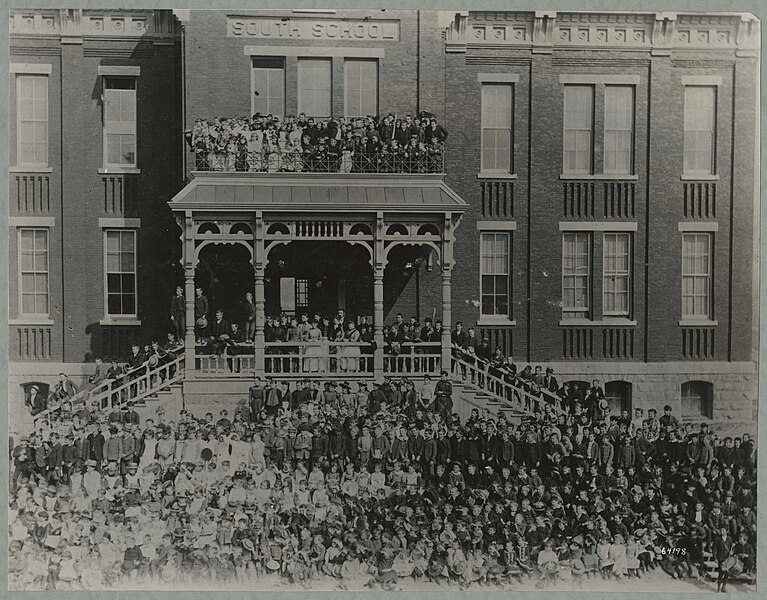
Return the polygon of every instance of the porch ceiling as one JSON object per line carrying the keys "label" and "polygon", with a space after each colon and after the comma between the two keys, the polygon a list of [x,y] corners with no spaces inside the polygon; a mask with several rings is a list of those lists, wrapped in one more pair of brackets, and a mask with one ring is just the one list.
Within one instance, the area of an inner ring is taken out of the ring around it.
{"label": "porch ceiling", "polygon": [[465,212],[467,203],[445,183],[442,175],[370,176],[366,174],[296,175],[285,174],[197,172],[192,180],[169,203],[172,210],[281,210],[322,211],[334,210],[420,212]]}

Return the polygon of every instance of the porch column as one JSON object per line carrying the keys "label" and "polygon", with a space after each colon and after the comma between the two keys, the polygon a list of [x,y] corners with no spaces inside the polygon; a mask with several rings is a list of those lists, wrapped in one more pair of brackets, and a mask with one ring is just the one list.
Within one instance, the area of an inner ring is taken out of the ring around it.
{"label": "porch column", "polygon": [[375,349],[374,354],[374,374],[376,379],[380,379],[384,374],[384,335],[383,331],[384,311],[383,269],[374,269],[374,297],[373,316]]}
{"label": "porch column", "polygon": [[374,295],[373,320],[375,349],[374,354],[374,375],[377,381],[384,377],[384,336],[383,332],[384,320],[384,272],[386,261],[384,254],[384,223],[383,212],[379,211],[376,216],[375,235],[373,253],[373,266],[374,278],[373,287]]}
{"label": "porch column", "polygon": [[196,347],[195,324],[195,262],[196,264],[194,237],[194,221],[191,211],[186,211],[184,220],[183,249],[183,258],[185,281],[185,303],[186,311],[184,344],[185,360],[185,379],[194,379],[196,368]]}
{"label": "porch column", "polygon": [[262,211],[256,211],[254,237],[254,276],[255,284],[254,293],[255,315],[255,331],[254,350],[255,356],[254,371],[256,376],[264,377],[265,372],[265,337],[264,333],[265,321],[265,289],[264,284],[266,259],[265,255],[263,229],[263,216]]}
{"label": "porch column", "polygon": [[442,275],[442,322],[443,326],[441,340],[441,369],[451,372],[452,352],[451,336],[452,328],[452,304],[451,281],[453,262],[453,240],[454,236],[452,214],[446,212],[443,228],[441,267]]}

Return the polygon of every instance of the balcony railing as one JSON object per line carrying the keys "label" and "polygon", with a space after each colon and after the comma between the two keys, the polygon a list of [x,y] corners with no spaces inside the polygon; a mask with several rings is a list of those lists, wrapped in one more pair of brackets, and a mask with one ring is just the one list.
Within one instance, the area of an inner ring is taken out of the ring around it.
{"label": "balcony railing", "polygon": [[[287,378],[321,376],[370,378],[374,375],[375,351],[371,343],[341,342],[323,340],[315,342],[267,342],[263,353],[265,371],[268,375]],[[406,343],[395,350],[388,345],[378,350],[383,354],[384,373],[388,375],[420,377],[426,375],[437,376],[441,368],[441,343]],[[218,377],[251,378],[255,370],[255,347],[248,343],[226,348],[221,354],[211,353],[207,346],[198,346],[196,354],[196,370],[199,377]]]}
{"label": "balcony railing", "polygon": [[411,152],[407,151],[396,153],[385,151],[370,153],[357,152],[353,153],[346,151],[337,155],[328,155],[272,152],[268,154],[246,153],[233,153],[195,152],[195,171],[269,173],[367,173],[371,174],[388,173],[444,173],[444,154],[440,151]]}

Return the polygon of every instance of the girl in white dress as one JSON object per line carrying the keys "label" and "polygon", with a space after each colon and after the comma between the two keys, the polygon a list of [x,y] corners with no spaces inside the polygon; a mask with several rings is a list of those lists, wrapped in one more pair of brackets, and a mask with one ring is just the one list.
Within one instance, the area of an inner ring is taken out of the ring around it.
{"label": "girl in white dress", "polygon": [[316,373],[324,371],[321,358],[324,354],[321,338],[322,338],[321,332],[316,322],[312,322],[307,333],[308,341],[305,352],[304,367],[304,372]]}
{"label": "girl in white dress", "polygon": [[[341,347],[341,367],[344,372],[357,372],[359,369],[359,359],[361,352],[359,345],[350,345]],[[360,339],[360,332],[351,320],[348,325],[345,341],[350,342],[359,343]]]}
{"label": "girl in white dress", "polygon": [[157,454],[157,440],[152,430],[147,430],[144,439],[144,448],[139,463],[139,470],[140,470],[152,463],[155,462]]}

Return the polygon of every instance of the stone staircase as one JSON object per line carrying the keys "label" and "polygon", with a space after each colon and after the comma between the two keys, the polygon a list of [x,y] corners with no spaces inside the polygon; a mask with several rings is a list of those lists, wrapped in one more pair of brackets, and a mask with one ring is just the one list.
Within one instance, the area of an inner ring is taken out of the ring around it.
{"label": "stone staircase", "polygon": [[453,389],[454,411],[460,416],[462,423],[468,419],[473,409],[477,409],[481,414],[485,409],[494,417],[505,416],[508,421],[516,426],[520,424],[523,417],[528,414],[524,411],[501,401],[493,395],[475,385],[458,380],[453,382]]}
{"label": "stone staircase", "polygon": [[[182,353],[165,364],[153,366],[146,365],[117,378],[104,381],[95,386],[83,389],[70,399],[72,407],[76,410],[84,405],[88,406],[97,401],[103,410],[110,411],[132,401],[139,415],[155,413],[158,407],[165,406],[168,418],[176,418],[183,404],[181,385],[184,374],[184,355]],[[49,418],[60,412],[61,408],[59,404],[34,416],[33,423],[15,423],[11,433],[18,434],[29,433],[41,420]]]}
{"label": "stone staircase", "polygon": [[512,423],[518,425],[524,416],[532,416],[534,406],[558,414],[564,411],[559,397],[547,391],[543,391],[541,396],[532,394],[521,387],[497,376],[490,369],[488,364],[475,358],[470,362],[455,354],[452,359],[453,367],[454,411],[458,413],[462,421],[469,417],[472,409],[476,408],[481,412],[486,409],[495,417],[503,415]]}

